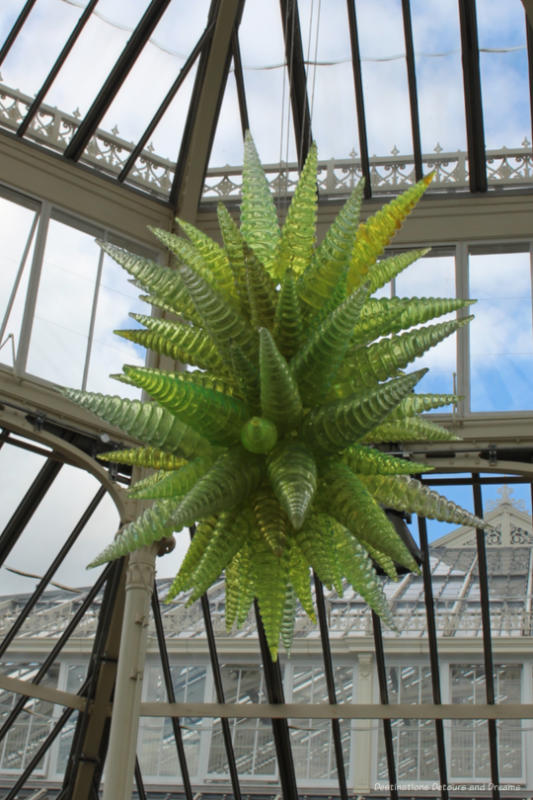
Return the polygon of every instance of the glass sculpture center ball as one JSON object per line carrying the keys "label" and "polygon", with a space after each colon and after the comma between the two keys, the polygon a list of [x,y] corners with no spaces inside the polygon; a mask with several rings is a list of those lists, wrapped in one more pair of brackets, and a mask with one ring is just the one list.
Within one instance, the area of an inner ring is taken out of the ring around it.
{"label": "glass sculpture center ball", "polygon": [[277,441],[278,435],[276,425],[271,421],[263,417],[253,416],[243,426],[241,432],[241,441],[245,449],[253,453],[267,453],[273,448]]}

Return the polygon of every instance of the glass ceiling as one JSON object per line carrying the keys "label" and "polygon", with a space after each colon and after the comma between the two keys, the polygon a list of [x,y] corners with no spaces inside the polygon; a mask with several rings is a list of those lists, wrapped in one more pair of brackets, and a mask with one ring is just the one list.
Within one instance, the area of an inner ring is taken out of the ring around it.
{"label": "glass ceiling", "polygon": [[[263,164],[302,161],[312,136],[317,142],[321,159],[351,162],[355,176],[365,176],[374,193],[409,183],[433,166],[441,168],[433,187],[485,190],[485,179],[469,167],[475,161],[485,166],[490,151],[488,186],[527,179],[519,165],[530,156],[531,123],[526,25],[522,0],[478,0],[478,4],[437,0],[354,0],[324,4],[303,0],[245,0],[235,18],[232,37],[221,37],[215,24],[218,5],[202,0],[193,4],[180,0],[132,0],[126,4],[115,0],[5,0],[0,11],[0,38],[7,37],[0,54],[3,93],[0,99],[0,127],[103,171],[135,187],[166,199],[177,196],[171,191],[178,158],[184,161],[193,143],[184,138],[187,123],[193,125],[200,96],[209,89],[210,77],[206,59],[211,49],[224,48],[228,55],[219,103],[213,98],[208,132],[211,148],[206,170],[241,164],[242,126],[251,127]],[[310,118],[310,130],[303,124],[307,107]]]}

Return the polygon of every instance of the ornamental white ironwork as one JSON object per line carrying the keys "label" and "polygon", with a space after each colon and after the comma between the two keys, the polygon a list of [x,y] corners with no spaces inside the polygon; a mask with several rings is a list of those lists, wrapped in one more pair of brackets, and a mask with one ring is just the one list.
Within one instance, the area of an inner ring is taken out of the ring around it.
{"label": "ornamental white ironwork", "polygon": [[[486,151],[487,178],[491,186],[511,186],[531,184],[533,177],[533,156],[530,142],[525,137],[521,147]],[[80,114],[78,110],[70,114],[42,103],[24,135],[30,140],[56,151],[63,152],[80,125]],[[175,171],[175,163],[156,154],[150,143],[139,155],[124,182],[158,197],[168,198]],[[120,137],[116,125],[110,133],[99,128],[91,139],[80,160],[85,163],[116,177],[122,170],[135,148],[135,144]],[[413,155],[401,155],[395,146],[388,156],[371,156],[370,161],[370,176],[373,194],[395,193],[413,184],[416,179]],[[468,188],[469,170],[467,154],[463,151],[445,152],[438,143],[433,152],[422,156],[424,172],[436,171],[431,190],[463,190]],[[346,159],[332,159],[319,162],[318,187],[322,196],[346,196],[362,177],[361,161],[353,150]],[[225,166],[208,169],[204,186],[202,201],[207,203],[222,200],[238,200],[241,194],[242,166]],[[15,133],[34,99],[29,96],[0,83],[0,126]],[[289,195],[294,191],[298,176],[297,163],[280,163],[263,165],[274,194],[281,197]]]}

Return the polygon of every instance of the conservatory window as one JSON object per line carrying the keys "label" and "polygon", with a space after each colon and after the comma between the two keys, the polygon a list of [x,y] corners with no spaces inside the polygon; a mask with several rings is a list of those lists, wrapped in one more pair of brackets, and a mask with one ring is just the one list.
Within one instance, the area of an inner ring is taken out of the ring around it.
{"label": "conservatory window", "polygon": [[[147,778],[163,778],[181,781],[173,727],[171,719],[158,717],[145,717],[140,719],[138,742],[138,755],[142,773]],[[204,702],[206,686],[206,667],[173,665],[171,672],[176,702]],[[205,726],[202,718],[188,718],[182,717],[180,724],[190,776],[197,776],[200,771],[200,754],[201,734]],[[167,694],[162,671],[160,664],[151,664],[145,672],[144,688],[146,702],[167,702]]]}
{"label": "conservatory window", "polygon": [[[397,777],[399,782],[432,782],[438,779],[437,751],[434,720],[397,719],[391,721]],[[387,680],[390,703],[432,703],[431,671],[428,665],[396,665],[388,668]],[[378,737],[378,758],[377,777],[378,781],[389,780],[384,736],[380,725]]]}
{"label": "conservatory window", "polygon": [[[242,719],[231,718],[229,722],[237,769],[240,777],[258,777],[273,778],[277,775],[276,756],[270,719]],[[226,703],[267,703],[263,672],[259,666],[244,666],[224,665],[221,670]],[[228,775],[227,759],[220,720],[214,720],[212,727],[208,770],[211,777],[224,777]]]}
{"label": "conservatory window", "polygon": [[[331,724],[330,720],[308,719],[295,719],[290,721],[290,729],[291,743],[297,778],[306,781],[320,780],[321,782],[337,780],[337,770]],[[323,666],[319,665],[311,667],[292,665],[292,702],[300,704],[328,703],[327,687]],[[346,666],[336,666],[334,674],[337,702],[353,702],[353,668]],[[351,723],[343,719],[340,723],[344,765],[347,771],[350,762],[351,742]]]}
{"label": "conservatory window", "polygon": [[531,259],[529,249],[524,245],[498,247],[491,245],[470,247],[469,264],[470,295],[478,301],[472,309],[475,317],[469,328],[471,363],[471,411],[510,411],[531,409],[533,404],[533,388],[531,380],[533,369],[533,348],[531,274]]}
{"label": "conservatory window", "polygon": [[[452,720],[451,725],[451,745],[450,774],[453,779],[491,779],[488,736],[488,725],[486,720]],[[520,780],[523,772],[521,720],[502,720],[498,722],[497,729],[500,779]],[[450,681],[451,703],[486,703],[485,672],[483,665],[472,665],[456,664],[450,666]],[[520,703],[521,695],[521,665],[495,665],[495,703]]]}
{"label": "conservatory window", "polygon": [[[29,763],[52,729],[57,710],[52,703],[31,697],[26,703],[23,710],[12,724],[0,745],[0,772],[21,772]],[[32,661],[2,661],[0,665],[2,673],[10,677],[31,682],[41,665]],[[0,695],[0,728],[4,723],[20,697],[16,694],[1,690]],[[59,664],[54,664],[40,684],[46,686],[57,687]],[[36,774],[42,774],[46,770],[46,755],[35,768]]]}
{"label": "conservatory window", "polygon": [[119,387],[108,375],[118,371],[124,362],[141,365],[145,362],[145,349],[112,334],[113,330],[140,327],[129,317],[130,311],[150,315],[152,307],[138,299],[139,289],[133,286],[128,275],[96,244],[95,239],[105,240],[149,258],[157,258],[157,253],[56,208],[45,202],[41,203],[3,188],[0,207],[7,224],[4,229],[0,295],[6,300],[0,307],[0,362],[12,367],[21,375],[28,374],[56,383],[89,390],[137,397],[140,390],[123,384]]}

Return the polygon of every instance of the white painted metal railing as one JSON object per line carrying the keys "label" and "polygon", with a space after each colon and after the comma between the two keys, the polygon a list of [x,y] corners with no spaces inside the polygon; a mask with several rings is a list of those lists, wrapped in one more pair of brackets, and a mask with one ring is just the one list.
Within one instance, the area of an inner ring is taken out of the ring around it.
{"label": "white painted metal railing", "polygon": [[[511,186],[530,184],[533,179],[533,156],[530,142],[525,137],[520,147],[487,150],[486,158],[488,181],[491,186]],[[51,106],[42,104],[27,130],[26,137],[57,152],[64,150],[80,124],[80,112],[76,110],[70,114]],[[91,139],[82,157],[82,161],[112,175],[119,175],[136,145],[120,137],[116,125],[110,132],[99,129]],[[173,162],[156,154],[150,143],[140,154],[126,179],[127,183],[157,196],[167,197],[173,181],[175,166]],[[402,155],[395,146],[388,156],[371,156],[370,163],[371,182],[374,193],[384,194],[401,190],[415,182],[415,166],[412,154]],[[445,152],[438,143],[433,152],[422,156],[425,172],[436,170],[432,189],[454,190],[467,188],[469,173],[468,157],[464,151]],[[318,179],[319,190],[324,195],[345,196],[362,177],[361,161],[353,151],[345,158],[319,162]],[[237,199],[241,196],[242,166],[226,166],[208,169],[203,194],[203,202]],[[34,98],[0,83],[0,126],[16,132]],[[294,162],[263,165],[274,193],[279,196],[290,195],[294,189],[298,176],[297,166]]]}

